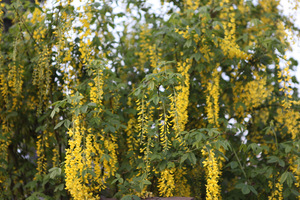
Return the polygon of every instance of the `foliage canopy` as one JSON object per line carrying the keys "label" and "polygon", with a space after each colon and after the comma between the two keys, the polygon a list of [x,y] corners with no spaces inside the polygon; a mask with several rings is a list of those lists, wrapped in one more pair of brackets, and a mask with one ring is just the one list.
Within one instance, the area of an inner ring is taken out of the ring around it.
{"label": "foliage canopy", "polygon": [[[300,104],[296,78],[290,74],[298,64],[293,58],[287,59],[286,52],[290,47],[288,32],[299,35],[299,29],[294,24],[292,16],[284,16],[279,8],[279,0],[245,0],[205,0],[201,1],[177,0],[161,1],[161,9],[153,11],[146,1],[90,1],[75,4],[72,0],[52,2],[50,6],[17,0],[9,4],[2,3],[1,18],[5,17],[14,21],[8,31],[1,31],[0,54],[0,124],[0,191],[1,199],[98,199],[102,196],[129,199],[136,199],[152,196],[192,196],[200,199],[300,199],[300,137]],[[290,3],[297,12],[299,1]]]}

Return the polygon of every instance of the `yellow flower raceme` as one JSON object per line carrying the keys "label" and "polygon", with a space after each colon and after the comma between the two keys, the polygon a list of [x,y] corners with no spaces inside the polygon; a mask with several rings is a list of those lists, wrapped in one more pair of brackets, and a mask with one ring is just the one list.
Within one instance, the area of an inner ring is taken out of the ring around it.
{"label": "yellow flower raceme", "polygon": [[[223,23],[225,38],[220,40],[220,46],[224,53],[224,54],[230,58],[237,58],[245,60],[249,58],[250,58],[248,54],[242,51],[236,42],[236,35],[235,37],[236,28],[235,15],[234,8],[231,6],[224,6],[222,10],[220,17],[225,19]],[[229,4],[229,0],[222,0],[220,4],[221,7],[224,4]]]}
{"label": "yellow flower raceme", "polygon": [[103,83],[104,85],[103,78],[103,70],[99,69],[95,70],[93,70],[93,74],[96,76],[93,78],[93,82],[95,83],[89,83],[90,88],[91,86],[90,96],[91,102],[96,103],[98,111],[101,112],[101,108],[98,106],[102,105],[103,91]]}
{"label": "yellow flower raceme", "polygon": [[175,138],[179,141],[181,145],[184,145],[184,140],[182,140],[181,132],[185,130],[185,126],[188,121],[188,111],[187,111],[189,100],[190,78],[190,76],[188,72],[191,66],[191,63],[189,59],[186,59],[185,61],[177,63],[177,71],[181,74],[184,81],[180,82],[179,81],[179,85],[175,87],[174,94],[169,96],[170,102],[171,100],[169,114],[169,118],[172,118],[173,128],[175,132]]}
{"label": "yellow flower raceme", "polygon": [[220,199],[220,187],[218,183],[219,182],[220,174],[221,173],[219,169],[217,160],[215,156],[215,154],[213,150],[209,150],[208,154],[203,148],[201,151],[203,155],[207,155],[207,157],[204,162],[203,160],[203,165],[206,170],[206,178],[207,182],[206,187],[206,200],[216,200]]}
{"label": "yellow flower raceme", "polygon": [[[10,127],[7,121],[6,120],[1,118],[2,124],[1,123],[0,136],[1,136],[0,141],[0,158],[4,160],[0,163],[0,167],[4,169],[7,167],[4,161],[8,162],[7,161],[8,147],[9,146],[11,142],[10,140],[11,136],[10,137],[11,133]],[[2,189],[7,189],[10,187],[10,183],[7,181],[8,179],[7,175],[1,171],[0,174],[0,184],[3,185],[4,188]]]}
{"label": "yellow flower raceme", "polygon": [[[280,70],[280,67],[278,63],[276,66],[276,67],[278,70],[278,75],[277,73],[279,83],[282,84],[282,88],[279,88],[279,91],[283,91],[284,93],[284,98],[281,103],[286,108],[290,108],[293,102],[292,100],[291,102],[292,94],[291,96],[292,91],[291,84],[291,77],[289,69],[290,62],[288,60],[286,63],[285,61],[285,66],[283,70]],[[284,56],[283,60],[286,60],[286,56]],[[279,58],[277,61],[278,62],[280,62]]]}
{"label": "yellow flower raceme", "polygon": [[238,101],[239,102],[243,103],[248,111],[250,111],[255,108],[256,108],[264,103],[270,95],[272,93],[273,89],[271,86],[267,87],[267,77],[263,77],[259,76],[257,72],[253,72],[256,78],[254,80],[247,82],[244,86],[242,81],[239,81],[235,82],[235,85],[233,89],[234,97],[234,103],[239,106],[234,108],[236,111],[238,116],[244,117],[247,116],[247,112],[245,112],[244,108],[242,105],[238,105]]}
{"label": "yellow flower raceme", "polygon": [[[116,141],[117,139],[113,134],[107,135],[102,132],[91,128],[87,129],[87,123],[85,120],[85,116],[81,115],[77,115],[73,114],[73,127],[69,128],[68,133],[70,137],[69,142],[69,148],[66,152],[66,188],[71,194],[74,199],[97,199],[101,198],[97,194],[106,187],[105,184],[107,179],[114,175],[117,169],[117,152],[118,146]],[[103,93],[103,72],[100,68],[92,71],[94,76],[93,82],[89,83],[90,87],[90,98],[91,102],[96,104],[95,110],[97,115],[101,112]],[[80,101],[78,106],[83,105]]]}
{"label": "yellow flower raceme", "polygon": [[216,68],[213,72],[212,82],[208,82],[207,89],[206,104],[207,102],[206,110],[208,118],[208,122],[211,124],[215,124],[218,128],[219,125],[218,121],[219,109],[219,94],[220,96],[219,87],[219,82],[220,76]]}
{"label": "yellow flower raceme", "polygon": [[166,169],[161,172],[161,175],[159,179],[158,180],[158,185],[159,193],[160,195],[165,197],[169,197],[173,196],[173,192],[175,188],[175,183],[174,176],[175,168],[170,168],[172,169]]}
{"label": "yellow flower raceme", "polygon": [[185,176],[187,173],[187,172],[186,168],[182,167],[184,168],[176,168],[176,169],[174,173],[175,185],[174,193],[173,191],[174,196],[190,197],[191,195],[191,188],[189,184],[188,185],[188,181]]}
{"label": "yellow flower raceme", "polygon": [[270,189],[274,189],[273,190],[270,196],[268,196],[268,200],[283,200],[283,193],[282,195],[283,184],[282,184],[279,182],[278,181],[275,185],[275,187],[273,187],[273,183],[270,181],[269,180],[269,185]]}
{"label": "yellow flower raceme", "polygon": [[187,0],[185,0],[184,3],[185,7],[188,9],[196,10],[199,6],[200,5],[199,1]]}
{"label": "yellow flower raceme", "polygon": [[[117,146],[114,138],[104,138],[102,133],[95,133],[90,129],[86,129],[83,124],[83,118],[79,116],[74,116],[74,126],[69,129],[68,133],[71,139],[68,141],[69,147],[66,151],[65,169],[66,177],[66,188],[71,194],[74,199],[100,199],[99,195],[94,195],[94,193],[98,193],[107,186],[105,186],[107,178],[115,175],[117,161],[116,154]],[[103,146],[97,142],[98,138],[103,142]],[[110,159],[103,157],[105,154],[110,156]],[[88,171],[91,171],[95,174],[93,175]]]}
{"label": "yellow flower raceme", "polygon": [[43,136],[41,135],[40,134],[37,138],[37,143],[36,141],[37,149],[37,154],[38,158],[37,163],[37,168],[38,174],[41,174],[45,173],[46,169],[44,169],[44,164],[46,160],[45,155],[43,144],[44,140],[43,142]]}
{"label": "yellow flower raceme", "polygon": [[[300,113],[291,109],[282,108],[284,109],[278,108],[277,111],[277,115],[275,116],[275,120],[285,127],[287,128],[287,133],[290,134],[292,139],[295,140],[296,140],[298,136],[298,140],[299,138],[300,125],[299,121],[300,117]],[[283,136],[284,138],[284,135]]]}
{"label": "yellow flower raceme", "polygon": [[167,151],[170,147],[171,143],[169,139],[168,140],[168,136],[170,133],[170,124],[169,119],[170,117],[164,112],[165,113],[161,113],[158,120],[159,120],[160,123],[159,126],[160,140],[163,147],[163,151]]}

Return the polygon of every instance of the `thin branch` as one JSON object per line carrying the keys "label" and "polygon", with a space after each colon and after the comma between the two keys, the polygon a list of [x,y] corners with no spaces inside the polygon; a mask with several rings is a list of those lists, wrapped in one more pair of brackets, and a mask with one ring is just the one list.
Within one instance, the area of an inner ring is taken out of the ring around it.
{"label": "thin branch", "polygon": [[29,34],[31,38],[37,46],[41,49],[41,48],[34,38],[32,32],[30,32],[26,24],[23,20],[22,16],[20,16],[19,12],[17,10],[14,6],[12,6],[14,9],[20,22],[22,22],[22,23]]}

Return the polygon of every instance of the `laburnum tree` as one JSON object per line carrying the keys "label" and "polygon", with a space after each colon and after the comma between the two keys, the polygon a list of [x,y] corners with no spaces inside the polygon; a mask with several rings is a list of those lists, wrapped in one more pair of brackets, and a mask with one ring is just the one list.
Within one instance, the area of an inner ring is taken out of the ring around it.
{"label": "laburnum tree", "polygon": [[[291,47],[291,37],[299,35],[299,28],[294,24],[293,13],[299,12],[299,0],[290,1],[291,11],[289,16],[284,15],[280,9],[280,0],[197,0],[161,0],[157,10],[152,8],[153,2],[144,0],[130,1],[51,1],[39,3],[22,0],[15,0],[9,4],[1,2],[0,74],[0,199],[71,199],[79,200],[111,197],[126,200],[157,196],[166,197],[179,196],[210,200],[225,199],[300,199],[300,104],[296,78],[292,74],[298,63],[292,58],[287,58],[286,53]],[[11,20],[12,24],[6,31],[3,27],[3,18]]]}

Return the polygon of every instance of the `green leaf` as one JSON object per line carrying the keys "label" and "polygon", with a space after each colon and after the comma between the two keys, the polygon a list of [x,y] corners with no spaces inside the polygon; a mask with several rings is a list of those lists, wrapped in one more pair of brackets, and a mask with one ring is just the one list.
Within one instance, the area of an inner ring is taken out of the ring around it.
{"label": "green leaf", "polygon": [[244,183],[240,183],[236,185],[235,184],[235,188],[240,189],[243,187]]}
{"label": "green leaf", "polygon": [[61,168],[56,167],[52,167],[54,168],[49,169],[50,178],[53,179],[57,178],[56,177],[61,175]]}
{"label": "green leaf", "polygon": [[245,144],[241,144],[239,150],[239,151],[246,152],[247,150],[247,145]]}
{"label": "green leaf", "polygon": [[294,178],[295,179],[292,173],[287,171],[283,173],[280,178],[280,182],[282,185],[285,181],[289,187],[291,187],[293,182],[294,182]]}
{"label": "green leaf", "polygon": [[267,163],[274,163],[279,161],[279,158],[276,156],[269,156],[268,159]]}
{"label": "green leaf", "polygon": [[211,137],[215,137],[218,133],[219,135],[219,132],[217,128],[211,128],[210,130],[209,128],[208,135]]}
{"label": "green leaf", "polygon": [[189,155],[188,154],[184,154],[181,158],[180,163],[181,164],[187,159]]}
{"label": "green leaf", "polygon": [[132,195],[132,199],[135,200],[141,200],[138,196],[134,195]]}
{"label": "green leaf", "polygon": [[134,95],[137,96],[141,93],[141,89],[139,88],[135,90]]}
{"label": "green leaf", "polygon": [[123,197],[122,196],[121,200],[132,200],[132,195],[127,195]]}
{"label": "green leaf", "polygon": [[285,162],[281,159],[278,160],[279,166],[284,167],[285,166]]}
{"label": "green leaf", "polygon": [[64,187],[64,184],[63,183],[59,185],[55,187],[55,188],[54,192],[61,191],[63,191]]}
{"label": "green leaf", "polygon": [[115,178],[117,179],[114,179],[111,183],[112,185],[116,183],[119,179]]}
{"label": "green leaf", "polygon": [[142,180],[142,183],[145,185],[151,185],[151,182],[150,181],[145,179],[146,180]]}
{"label": "green leaf", "polygon": [[81,108],[81,112],[84,113],[86,113],[88,108],[88,105],[83,105]]}
{"label": "green leaf", "polygon": [[152,90],[153,90],[155,85],[154,81],[150,81],[149,85],[149,89]]}
{"label": "green leaf", "polygon": [[250,185],[248,186],[251,191],[256,195],[258,195],[258,193],[253,186]]}
{"label": "green leaf", "polygon": [[88,173],[92,175],[92,177],[96,177],[97,176],[95,172],[93,170],[89,169],[88,168],[87,173]]}
{"label": "green leaf", "polygon": [[167,168],[175,168],[175,163],[173,162],[168,162],[167,164]]}
{"label": "green leaf", "polygon": [[63,121],[59,122],[54,128],[54,130],[60,127],[65,121],[64,119]]}
{"label": "green leaf", "polygon": [[196,164],[197,160],[194,153],[190,152],[188,153],[188,157],[191,163],[194,165]]}
{"label": "green leaf", "polygon": [[153,100],[153,101],[156,106],[159,102],[159,98],[160,97],[156,96],[155,97]]}
{"label": "green leaf", "polygon": [[80,113],[80,112],[79,108],[75,108],[75,114],[77,117]]}
{"label": "green leaf", "polygon": [[281,175],[280,182],[282,185],[286,180],[289,172],[285,172]]}
{"label": "green leaf", "polygon": [[92,107],[96,107],[98,105],[96,104],[97,103],[91,102],[87,104],[88,106]]}
{"label": "green leaf", "polygon": [[248,185],[244,184],[242,188],[243,189],[241,189],[243,194],[247,194],[250,193],[250,189],[249,189]]}
{"label": "green leaf", "polygon": [[71,125],[71,121],[67,119],[66,118],[64,125],[68,130],[70,126]]}
{"label": "green leaf", "polygon": [[238,162],[237,161],[234,161],[230,162],[231,169],[236,169],[234,168],[238,167]]}
{"label": "green leaf", "polygon": [[291,152],[292,148],[292,146],[290,145],[286,145],[285,148],[285,153],[287,153]]}
{"label": "green leaf", "polygon": [[300,196],[300,194],[297,190],[293,189],[291,189],[291,192],[296,196]]}
{"label": "green leaf", "polygon": [[192,42],[193,40],[192,39],[188,39],[184,45],[184,47],[187,47],[188,48],[192,46]]}
{"label": "green leaf", "polygon": [[53,118],[55,114],[55,110],[53,110],[50,115],[51,118]]}

